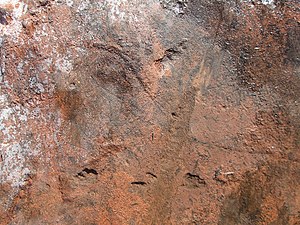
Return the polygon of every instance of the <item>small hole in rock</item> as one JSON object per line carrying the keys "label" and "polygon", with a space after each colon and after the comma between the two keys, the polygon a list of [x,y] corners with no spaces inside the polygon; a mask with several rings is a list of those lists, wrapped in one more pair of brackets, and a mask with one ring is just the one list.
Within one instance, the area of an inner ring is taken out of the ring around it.
{"label": "small hole in rock", "polygon": [[176,112],[172,112],[171,114],[173,117],[177,117],[177,113]]}
{"label": "small hole in rock", "polygon": [[151,176],[155,178],[156,178],[158,177],[154,174],[150,172],[147,172],[146,174]]}
{"label": "small hole in rock", "polygon": [[71,90],[72,90],[76,89],[76,84],[74,83],[70,83],[69,88]]}
{"label": "small hole in rock", "polygon": [[80,172],[77,174],[77,176],[84,177],[88,174],[91,174],[98,175],[98,172],[94,169],[84,168],[86,169],[84,169]]}
{"label": "small hole in rock", "polygon": [[137,181],[135,182],[131,182],[132,185],[146,185],[146,182],[141,181]]}

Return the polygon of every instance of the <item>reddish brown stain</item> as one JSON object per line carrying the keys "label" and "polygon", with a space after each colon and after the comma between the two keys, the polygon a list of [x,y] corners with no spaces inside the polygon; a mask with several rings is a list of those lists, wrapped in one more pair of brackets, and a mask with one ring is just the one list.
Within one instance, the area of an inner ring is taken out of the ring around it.
{"label": "reddish brown stain", "polygon": [[[300,207],[299,180],[299,145],[300,141],[298,52],[299,46],[299,12],[296,1],[275,1],[276,7],[272,8],[257,1],[184,1],[184,5],[174,0],[168,2],[168,7],[162,7],[158,4],[151,5],[122,2],[118,9],[124,12],[124,21],[120,18],[112,22],[108,4],[99,8],[99,2],[93,1],[86,5],[74,0],[71,7],[60,1],[30,1],[30,13],[25,16],[35,25],[25,24],[18,40],[24,45],[17,44],[9,37],[4,40],[1,49],[1,66],[6,65],[3,71],[5,92],[10,99],[19,99],[28,111],[28,120],[19,124],[24,134],[13,141],[22,143],[26,140],[29,147],[21,150],[24,155],[24,165],[30,168],[30,175],[22,187],[12,189],[9,182],[0,186],[0,224],[167,224],[218,224],[265,225],[298,224]],[[44,88],[46,100],[36,101],[42,96],[28,87],[33,75]],[[61,71],[65,63],[72,66],[72,71]],[[0,166],[7,160],[4,156]]]}
{"label": "reddish brown stain", "polygon": [[80,110],[83,106],[83,101],[79,92],[75,90],[57,90],[55,95],[56,105],[62,114],[62,118],[65,120],[72,121],[70,122],[75,122],[79,112],[79,116],[80,114]]}

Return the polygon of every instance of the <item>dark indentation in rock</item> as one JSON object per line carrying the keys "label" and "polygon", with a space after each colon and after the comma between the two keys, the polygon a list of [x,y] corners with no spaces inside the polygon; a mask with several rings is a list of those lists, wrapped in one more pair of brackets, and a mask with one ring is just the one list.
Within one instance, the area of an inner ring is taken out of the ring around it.
{"label": "dark indentation in rock", "polygon": [[221,178],[222,174],[220,169],[219,169],[215,171],[214,178],[212,178],[218,182],[223,183],[221,184],[227,183]]}
{"label": "dark indentation in rock", "polygon": [[171,11],[177,15],[182,15],[184,14],[187,7],[188,0],[161,0],[159,1],[162,7]]}
{"label": "dark indentation in rock", "polygon": [[93,43],[92,47],[97,50],[97,55],[93,58],[86,60],[85,65],[79,65],[87,71],[82,71],[83,73],[90,74],[93,79],[97,85],[107,92],[115,95],[122,100],[126,96],[133,95],[142,88],[146,92],[146,87],[142,80],[139,76],[139,72],[141,68],[139,61],[135,59],[119,49],[111,46],[106,46],[99,43]]}
{"label": "dark indentation in rock", "polygon": [[150,172],[147,172],[146,174],[151,176],[155,178],[156,178],[158,177],[154,174]]}
{"label": "dark indentation in rock", "polygon": [[234,174],[235,173],[231,172],[224,173],[219,169],[215,171],[214,177],[213,179],[218,182],[222,184],[224,184],[230,181],[233,181],[234,175]]}
{"label": "dark indentation in rock", "polygon": [[147,94],[152,99],[152,95],[150,92],[151,88],[147,82],[145,82],[141,76],[142,64],[138,56],[137,52],[125,51],[116,47],[96,42],[98,43],[89,43],[88,46],[93,53],[89,57],[75,65],[75,70],[79,73],[85,74],[92,79],[93,84],[97,85],[102,92],[116,97],[128,106],[126,110],[132,110],[133,108],[132,101],[138,93],[143,92]]}
{"label": "dark indentation in rock", "polygon": [[171,49],[167,49],[165,53],[165,56],[170,60],[174,60],[176,56],[177,56],[182,53],[179,49],[175,48],[169,48]]}
{"label": "dark indentation in rock", "polygon": [[184,39],[173,47],[166,49],[163,56],[155,61],[158,62],[164,62],[170,60],[174,60],[180,57],[180,55],[182,55],[184,51],[187,47],[186,44],[187,40],[185,39]]}
{"label": "dark indentation in rock", "polygon": [[51,2],[48,0],[39,0],[39,5],[42,6],[46,6]]}
{"label": "dark indentation in rock", "polygon": [[87,173],[88,174],[98,175],[98,172],[94,169],[86,168],[84,169],[80,172],[77,174],[77,176],[82,177],[86,177]]}
{"label": "dark indentation in rock", "polygon": [[173,112],[171,113],[172,117],[177,117],[178,116],[176,112]]}
{"label": "dark indentation in rock", "polygon": [[146,182],[142,181],[134,181],[136,182],[131,182],[132,185],[142,185],[143,186],[147,184]]}
{"label": "dark indentation in rock", "polygon": [[4,9],[0,8],[0,23],[3,25],[8,25],[7,19],[6,18],[8,14],[7,13]]}
{"label": "dark indentation in rock", "polygon": [[198,175],[190,173],[187,173],[185,176],[186,181],[187,179],[188,185],[186,186],[195,187],[199,187],[206,184],[205,180]]}

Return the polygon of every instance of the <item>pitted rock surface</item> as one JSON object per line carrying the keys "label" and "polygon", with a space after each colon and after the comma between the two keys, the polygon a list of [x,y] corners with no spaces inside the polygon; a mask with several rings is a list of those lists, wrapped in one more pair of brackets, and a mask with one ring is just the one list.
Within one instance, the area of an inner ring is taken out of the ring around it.
{"label": "pitted rock surface", "polygon": [[300,224],[300,84],[299,63],[300,55],[299,2],[295,0],[278,1],[248,0],[226,1],[188,0],[0,0],[0,7],[0,224],[6,224],[73,224],[180,224],[261,225]]}

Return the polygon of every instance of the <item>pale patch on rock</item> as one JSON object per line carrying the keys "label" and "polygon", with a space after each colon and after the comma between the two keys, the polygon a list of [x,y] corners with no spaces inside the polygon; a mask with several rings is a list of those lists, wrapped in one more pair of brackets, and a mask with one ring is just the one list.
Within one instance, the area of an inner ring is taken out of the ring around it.
{"label": "pale patch on rock", "polygon": [[276,6],[274,0],[262,0],[262,4],[263,4],[269,7],[270,8],[274,9]]}
{"label": "pale patch on rock", "polygon": [[17,0],[0,0],[0,8],[2,8],[5,12],[5,14],[3,20],[5,20],[4,24],[0,23],[0,36],[6,35],[11,36],[13,41],[16,42],[20,33],[22,29],[21,18],[27,11],[28,7],[24,2]]}
{"label": "pale patch on rock", "polygon": [[1,166],[0,183],[9,182],[10,182],[13,187],[18,187],[23,185],[27,175],[31,172],[30,171],[29,169],[25,167],[25,156],[30,150],[28,144],[26,144],[22,146],[20,143],[15,142],[13,143],[6,144],[2,143],[1,146],[3,161],[1,164]]}
{"label": "pale patch on rock", "polygon": [[0,150],[1,159],[0,166],[0,184],[8,182],[11,183],[12,187],[18,187],[23,185],[30,170],[26,166],[26,158],[29,156],[34,154],[31,150],[30,146],[32,141],[21,140],[19,136],[20,134],[20,129],[22,130],[27,123],[29,111],[24,107],[19,105],[11,106],[9,103],[8,98],[6,94],[2,94],[0,97],[0,135],[1,139]]}
{"label": "pale patch on rock", "polygon": [[106,0],[107,5],[110,9],[109,14],[110,19],[113,21],[120,20],[124,20],[125,16],[126,16],[124,11],[123,10],[125,5],[129,3],[128,2],[127,0]]}
{"label": "pale patch on rock", "polygon": [[106,0],[99,4],[99,6],[107,11],[109,21],[112,23],[128,22],[134,24],[139,23],[143,24],[146,22],[145,15],[146,17],[145,12],[147,12],[147,8],[152,7],[155,2],[156,1],[150,0],[145,3],[144,1],[138,0]]}
{"label": "pale patch on rock", "polygon": [[72,0],[66,0],[66,2],[67,6],[72,7],[74,3]]}
{"label": "pale patch on rock", "polygon": [[[258,0],[254,1],[258,3],[258,4],[262,4],[267,6],[268,7],[272,8],[273,9],[276,7],[275,2],[274,0],[262,0],[256,1]],[[253,8],[254,7],[253,2],[253,0],[241,0],[241,2],[243,2],[251,4],[250,6]]]}
{"label": "pale patch on rock", "polygon": [[73,67],[73,66],[72,62],[65,58],[59,58],[56,62],[55,64],[58,71],[60,71],[64,73],[70,73],[72,71]]}
{"label": "pale patch on rock", "polygon": [[188,0],[176,0],[178,1],[170,0],[160,0],[160,2],[164,8],[166,8],[172,11],[177,15],[184,14],[185,9],[187,8]]}
{"label": "pale patch on rock", "polygon": [[274,0],[262,0],[262,4],[267,5],[274,5]]}
{"label": "pale patch on rock", "polygon": [[84,0],[86,1],[83,1],[79,4],[78,9],[80,11],[87,9],[90,4],[91,4],[89,0]]}

